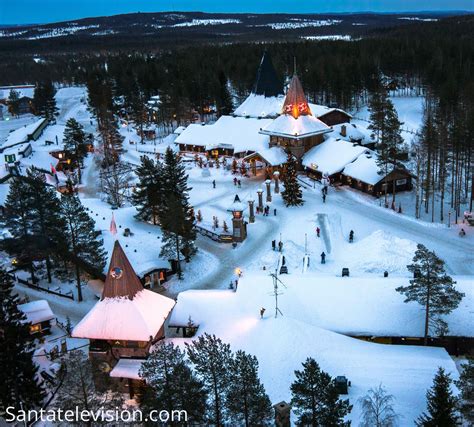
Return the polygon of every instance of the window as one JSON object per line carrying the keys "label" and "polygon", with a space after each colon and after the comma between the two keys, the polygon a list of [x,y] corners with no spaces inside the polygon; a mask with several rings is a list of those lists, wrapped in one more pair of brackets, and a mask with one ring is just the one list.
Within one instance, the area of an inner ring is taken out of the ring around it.
{"label": "window", "polygon": [[407,183],[407,179],[399,179],[397,180],[396,181],[396,185],[399,186],[405,185]]}

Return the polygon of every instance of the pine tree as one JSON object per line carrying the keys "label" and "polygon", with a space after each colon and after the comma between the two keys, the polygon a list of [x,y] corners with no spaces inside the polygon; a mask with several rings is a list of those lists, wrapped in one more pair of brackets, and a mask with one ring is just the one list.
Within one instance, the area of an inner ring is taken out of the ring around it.
{"label": "pine tree", "polygon": [[52,258],[57,254],[64,229],[64,222],[61,217],[60,212],[60,205],[56,190],[52,187],[46,184],[44,173],[34,168],[27,170],[27,175],[23,178],[28,186],[30,206],[32,217],[32,233],[34,237],[34,244],[39,259],[45,260],[48,282],[51,283],[52,279]]}
{"label": "pine tree", "polygon": [[88,263],[95,267],[98,271],[102,271],[106,263],[106,255],[103,246],[103,241],[100,237],[100,231],[95,230],[95,222],[88,214],[77,195],[73,193],[62,195],[61,200],[60,212],[65,224],[65,231],[63,241],[65,247],[65,251],[68,255],[67,259],[74,264],[77,288],[78,301],[82,301],[81,280],[81,267],[82,263]]}
{"label": "pine tree", "polygon": [[229,344],[224,344],[217,336],[206,334],[201,336],[191,344],[186,343],[188,357],[193,364],[199,376],[205,385],[209,393],[209,405],[212,409],[209,418],[210,423],[218,427],[224,425],[226,420],[225,409],[225,398],[230,382],[230,364],[232,359],[232,355]]}
{"label": "pine tree", "polygon": [[68,159],[70,159],[74,167],[77,168],[79,184],[81,181],[81,168],[83,165],[83,161],[87,154],[87,139],[82,125],[74,118],[70,118],[66,123],[66,126],[64,132],[64,149],[67,154]]}
{"label": "pine tree", "polygon": [[405,302],[415,301],[424,306],[425,314],[424,339],[424,344],[427,345],[430,324],[435,327],[440,334],[445,334],[447,331],[447,325],[439,316],[445,315],[457,308],[464,295],[455,289],[453,280],[445,271],[445,263],[433,251],[429,251],[424,245],[418,244],[413,260],[413,263],[407,266],[408,270],[413,273],[415,277],[410,280],[410,285],[398,287],[396,290],[406,296]]}
{"label": "pine tree", "polygon": [[34,94],[33,101],[34,108],[37,115],[41,115],[49,120],[49,121],[54,122],[58,110],[56,106],[56,102],[54,97],[55,93],[55,89],[53,84],[51,80],[47,80],[37,84],[35,88]]}
{"label": "pine tree", "polygon": [[428,413],[423,413],[419,418],[416,423],[418,426],[429,427],[454,427],[458,425],[459,417],[457,414],[457,400],[453,395],[451,389],[452,380],[449,374],[446,374],[443,368],[439,368],[433,382],[432,388],[428,390],[426,395],[427,399],[427,405]]}
{"label": "pine tree", "polygon": [[297,179],[297,165],[296,160],[292,154],[288,152],[288,156],[286,166],[286,170],[283,179],[284,189],[281,193],[285,204],[285,206],[299,206],[303,204],[302,193],[300,185]]}
{"label": "pine tree", "polygon": [[232,113],[233,109],[232,98],[228,88],[228,80],[226,76],[222,70],[218,74],[219,84],[219,96],[217,100],[217,109],[219,115],[228,115]]}
{"label": "pine tree", "polygon": [[344,422],[344,417],[351,412],[352,408],[348,400],[340,400],[334,380],[325,372],[321,370],[317,362],[313,358],[308,358],[303,364],[303,371],[295,371],[296,380],[291,385],[292,398],[291,402],[300,425],[310,425],[314,427],[336,425],[338,426],[349,425],[349,422]]}
{"label": "pine tree", "polygon": [[393,403],[394,397],[386,392],[385,388],[380,384],[378,387],[370,389],[366,395],[359,399],[359,403],[361,407],[362,417],[361,427],[394,427],[397,423],[398,417],[393,408]]}
{"label": "pine tree", "polygon": [[43,389],[38,385],[37,368],[33,360],[34,342],[29,330],[29,326],[24,315],[18,308],[18,297],[14,294],[12,280],[4,270],[0,268],[0,390],[0,416],[4,415],[7,407],[13,406],[17,412],[21,409],[33,409],[39,405],[43,398]]}
{"label": "pine tree", "polygon": [[[157,346],[142,365],[139,375],[146,381],[147,388],[140,400],[140,405],[146,412],[158,408],[166,410],[171,414],[176,411],[186,411],[188,423],[204,423],[206,410],[207,392],[202,382],[196,378],[185,357],[185,353],[171,343],[163,343]],[[176,423],[177,426],[183,423]]]}
{"label": "pine tree", "polygon": [[232,372],[232,380],[227,391],[226,404],[231,419],[238,425],[244,425],[247,427],[269,425],[272,417],[272,408],[270,400],[266,393],[263,385],[258,376],[258,362],[256,357],[239,350],[235,354],[230,364],[230,372]]}
{"label": "pine tree", "polygon": [[474,358],[468,358],[466,363],[461,364],[462,370],[460,374],[459,380],[455,382],[460,391],[459,407],[465,421],[473,425],[474,425]]}
{"label": "pine tree", "polygon": [[[182,253],[187,263],[197,251],[194,242],[196,238],[195,221],[194,212],[192,207],[189,203],[189,188],[187,183],[188,177],[180,158],[168,147],[165,156],[165,162],[163,168],[163,193],[164,201],[160,213],[160,220],[163,232],[163,244],[160,256],[168,256],[168,259],[177,259],[178,277],[182,278],[182,272],[180,262]],[[169,258],[173,255],[176,258]]]}
{"label": "pine tree", "polygon": [[142,156],[140,166],[135,170],[139,181],[136,186],[132,196],[132,203],[137,207],[137,218],[143,221],[151,221],[155,226],[159,221],[159,215],[162,203],[164,202],[162,183],[162,168],[160,163],[153,160],[146,156]]}

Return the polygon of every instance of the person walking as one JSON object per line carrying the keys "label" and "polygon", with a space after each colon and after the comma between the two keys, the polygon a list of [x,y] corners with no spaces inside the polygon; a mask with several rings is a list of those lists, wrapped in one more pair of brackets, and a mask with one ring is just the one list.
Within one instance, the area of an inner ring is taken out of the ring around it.
{"label": "person walking", "polygon": [[240,179],[236,182],[238,182],[238,188],[241,188],[241,180]]}
{"label": "person walking", "polygon": [[325,264],[326,255],[325,252],[322,252],[321,255],[321,264]]}
{"label": "person walking", "polygon": [[352,229],[349,234],[349,242],[352,243],[354,239],[354,232]]}
{"label": "person walking", "polygon": [[280,240],[278,244],[279,252],[282,252],[283,244],[282,240],[281,242]]}
{"label": "person walking", "polygon": [[316,229],[317,236],[319,239],[320,235],[320,229],[318,226]]}
{"label": "person walking", "polygon": [[237,184],[237,179],[238,178],[234,177],[233,182],[234,182],[234,186],[238,185]]}
{"label": "person walking", "polygon": [[277,214],[277,210],[278,209],[274,208],[274,216],[278,215]]}
{"label": "person walking", "polygon": [[266,309],[262,307],[260,310],[260,315],[262,320],[263,318],[263,316],[266,310]]}
{"label": "person walking", "polygon": [[212,183],[213,185],[214,190],[216,187],[216,182],[214,179]]}
{"label": "person walking", "polygon": [[276,241],[274,240],[272,240],[272,250],[275,251],[276,247]]}
{"label": "person walking", "polygon": [[324,192],[322,195],[323,203],[327,202],[326,201],[326,195]]}

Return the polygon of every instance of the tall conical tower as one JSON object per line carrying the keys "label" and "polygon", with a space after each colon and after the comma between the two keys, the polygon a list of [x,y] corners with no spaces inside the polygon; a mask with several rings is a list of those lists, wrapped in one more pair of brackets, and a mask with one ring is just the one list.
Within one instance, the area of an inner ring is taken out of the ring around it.
{"label": "tall conical tower", "polygon": [[278,77],[274,67],[269,53],[265,51],[262,57],[257,73],[255,84],[250,94],[242,104],[235,110],[234,115],[255,118],[276,118],[280,112],[283,101],[284,94],[282,81]]}
{"label": "tall conical tower", "polygon": [[323,141],[323,134],[331,131],[331,128],[313,116],[300,81],[295,72],[292,78],[282,107],[280,116],[267,126],[262,129],[260,133],[270,135],[270,147],[278,146],[292,153],[298,159],[299,165],[302,169],[301,160],[306,152]]}
{"label": "tall conical tower", "polygon": [[299,79],[295,73],[293,76],[288,89],[282,109],[282,114],[291,114],[296,120],[299,116],[306,115],[312,115],[309,105],[304,92],[303,88]]}
{"label": "tall conical tower", "polygon": [[118,240],[115,242],[110,263],[103,290],[101,300],[107,298],[126,297],[133,301],[134,296],[143,289],[143,287],[134,270],[124,252]]}

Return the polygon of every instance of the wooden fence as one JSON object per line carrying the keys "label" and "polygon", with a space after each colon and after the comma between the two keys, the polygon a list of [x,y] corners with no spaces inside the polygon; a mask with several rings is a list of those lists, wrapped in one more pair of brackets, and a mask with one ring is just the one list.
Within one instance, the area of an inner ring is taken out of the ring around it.
{"label": "wooden fence", "polygon": [[203,227],[196,225],[196,231],[202,235],[207,237],[217,242],[222,243],[232,243],[233,241],[232,235],[226,233],[222,233],[222,234],[214,232]]}

